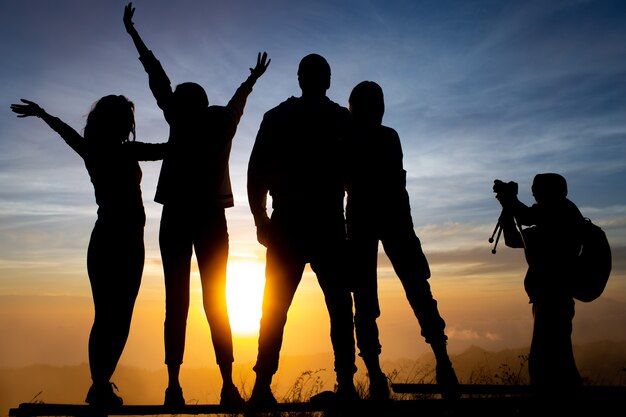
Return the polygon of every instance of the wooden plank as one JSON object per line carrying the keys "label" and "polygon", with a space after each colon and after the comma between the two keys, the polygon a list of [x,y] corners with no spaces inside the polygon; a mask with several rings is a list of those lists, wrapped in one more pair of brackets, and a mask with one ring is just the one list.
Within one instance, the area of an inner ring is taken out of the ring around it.
{"label": "wooden plank", "polygon": [[[161,405],[126,405],[112,409],[102,410],[88,405],[70,404],[24,403],[9,410],[9,417],[56,417],[60,416],[79,417],[134,416],[236,414],[262,414],[286,412],[296,416],[300,413],[313,412],[326,412],[330,415],[345,416],[381,415],[388,416],[407,416],[420,415],[432,417],[480,415],[482,417],[533,417],[546,409],[546,398],[539,399],[530,394],[529,386],[461,384],[460,391],[464,394],[481,394],[475,397],[463,395],[458,400],[447,400],[437,396],[425,399],[408,399],[379,402],[364,400],[348,405],[329,402],[317,402],[279,403],[270,410],[257,410],[251,413],[243,409],[233,409],[214,404],[187,405],[180,407],[168,407]],[[558,415],[567,410],[579,415],[611,415],[613,410],[626,410],[626,386],[585,386],[580,395],[563,402],[556,391],[553,406]],[[440,393],[442,389],[435,384],[391,384],[396,393]]]}
{"label": "wooden plank", "polygon": [[[178,407],[172,407],[160,405],[124,405],[119,407],[104,409],[93,407],[88,405],[68,404],[26,403],[21,403],[18,408],[10,409],[9,416],[16,417],[59,416],[75,416],[79,417],[96,416],[120,416],[125,415],[129,416],[158,415],[172,415],[185,414],[189,415],[212,414],[235,414],[242,413],[244,410],[240,408],[225,407],[218,404],[208,404],[186,405]],[[271,409],[274,411],[292,411],[296,412],[309,411],[319,411],[321,406],[308,402],[301,403],[281,403]]]}
{"label": "wooden plank", "polygon": [[218,405],[188,405],[174,408],[157,405],[126,405],[112,409],[105,410],[92,407],[88,405],[64,404],[24,403],[18,407],[10,410],[9,417],[41,417],[46,416],[55,417],[59,416],[78,417],[137,416],[218,414],[227,414],[260,415],[285,412],[295,415],[302,412],[326,412],[330,415],[341,416],[383,415],[387,416],[426,415],[430,417],[447,416],[466,416],[473,411],[480,413],[481,417],[493,416],[504,417],[503,410],[514,412],[524,407],[516,398],[490,399],[489,405],[480,399],[451,401],[439,399],[419,400],[405,400],[378,402],[364,400],[346,405],[339,405],[321,404],[309,402],[295,403],[281,403],[270,409],[251,412],[244,410],[227,409]]}
{"label": "wooden plank", "polygon": [[[476,395],[507,395],[526,396],[533,394],[532,387],[528,385],[513,385],[491,384],[460,384],[458,390],[461,394]],[[410,394],[442,394],[443,388],[436,384],[395,383],[391,385],[392,389],[395,393]],[[626,386],[598,385],[590,385],[581,387],[580,393],[584,395],[599,396],[621,396],[626,399]]]}
{"label": "wooden plank", "polygon": [[351,417],[360,417],[369,415],[398,417],[404,416],[453,417],[479,416],[484,417],[535,417],[548,411],[548,415],[594,416],[615,415],[616,410],[624,410],[626,406],[626,396],[612,396],[600,401],[576,400],[571,403],[536,401],[530,396],[509,396],[511,397],[471,398],[463,398],[456,400],[433,399],[413,400],[398,400],[382,402],[360,401],[347,406],[324,406],[310,402],[296,403],[281,403],[270,410],[251,412],[229,409],[214,404],[196,405],[188,405],[176,408],[166,407],[159,405],[127,405],[109,410],[99,410],[89,405],[25,403],[16,408],[10,410],[9,415],[13,417],[36,417],[49,416],[88,417],[165,415],[236,414],[248,416],[261,415],[275,416],[275,413],[286,412],[294,416],[302,412],[306,413],[316,411],[332,416]]}
{"label": "wooden plank", "polygon": [[[528,385],[509,385],[487,384],[459,384],[457,391],[462,394],[504,395],[531,395],[531,387]],[[391,385],[392,389],[395,393],[430,394],[442,394],[443,388],[437,384],[424,384],[402,383],[396,383]]]}

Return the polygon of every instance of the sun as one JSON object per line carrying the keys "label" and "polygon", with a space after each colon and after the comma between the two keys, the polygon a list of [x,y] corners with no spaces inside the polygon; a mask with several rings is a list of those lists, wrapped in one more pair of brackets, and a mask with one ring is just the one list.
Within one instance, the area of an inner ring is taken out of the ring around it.
{"label": "sun", "polygon": [[259,263],[240,261],[238,262],[230,262],[227,269],[227,277],[226,294],[230,323],[233,334],[244,336],[258,333],[261,314],[262,299],[265,280],[264,273],[264,265]]}

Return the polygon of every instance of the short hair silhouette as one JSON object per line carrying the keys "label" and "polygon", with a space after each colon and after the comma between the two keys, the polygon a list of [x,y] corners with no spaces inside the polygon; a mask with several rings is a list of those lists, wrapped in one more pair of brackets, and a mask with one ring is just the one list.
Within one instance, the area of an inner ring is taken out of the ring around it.
{"label": "short hair silhouette", "polygon": [[177,106],[188,109],[199,109],[209,107],[209,99],[203,87],[196,83],[192,82],[184,82],[177,85],[173,93]]}
{"label": "short hair silhouette", "polygon": [[553,173],[543,173],[535,175],[531,189],[532,193],[535,199],[538,203],[547,203],[561,201],[567,197],[568,192],[566,179],[559,174]]}
{"label": "short hair silhouette", "polygon": [[349,97],[349,108],[352,115],[359,120],[371,122],[381,125],[385,109],[384,100],[384,94],[382,88],[376,83],[372,81],[363,81],[354,87]]}
{"label": "short hair silhouette", "polygon": [[303,58],[300,62],[297,73],[300,87],[304,91],[321,91],[325,92],[330,86],[331,72],[330,66],[325,58],[318,54],[309,54]]}
{"label": "short hair silhouette", "polygon": [[103,142],[119,141],[121,143],[129,141],[130,135],[135,141],[135,128],[134,103],[122,95],[108,95],[103,97],[94,103],[87,117],[86,124],[84,128],[84,135],[85,139]]}

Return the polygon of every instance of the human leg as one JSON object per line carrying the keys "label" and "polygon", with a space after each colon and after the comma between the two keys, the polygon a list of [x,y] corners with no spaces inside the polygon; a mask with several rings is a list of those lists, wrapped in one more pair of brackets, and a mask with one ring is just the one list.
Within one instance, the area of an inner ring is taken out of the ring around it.
{"label": "human leg", "polygon": [[301,280],[305,264],[299,255],[291,251],[293,247],[289,244],[281,245],[277,244],[269,246],[266,255],[266,280],[264,290],[258,344],[258,353],[256,363],[253,369],[256,374],[256,378],[251,397],[248,403],[253,407],[259,407],[271,405],[276,403],[270,388],[272,378],[278,368],[280,351],[282,344],[284,328],[287,320],[287,314],[298,286]]}
{"label": "human leg", "polygon": [[447,337],[445,333],[445,322],[438,309],[437,302],[433,296],[428,280],[430,276],[430,269],[419,239],[411,226],[401,228],[388,230],[381,239],[384,249],[392,264],[397,275],[401,282],[410,305],[421,328],[421,334],[432,348],[436,362],[436,375],[437,383],[446,389],[445,397],[457,397],[458,380],[447,351]]}
{"label": "human leg", "polygon": [[222,378],[222,387],[220,401],[221,405],[236,406],[243,405],[244,401],[233,382],[232,375],[233,352],[232,333],[229,320],[226,299],[226,275],[229,246],[227,226],[224,209],[220,208],[208,208],[204,207],[194,217],[194,246],[198,263],[202,287],[203,305],[211,333],[212,340],[217,362]]}
{"label": "human leg", "polygon": [[370,399],[379,400],[389,399],[390,393],[387,378],[380,366],[381,345],[379,339],[379,331],[376,321],[380,314],[377,286],[377,270],[378,240],[374,235],[368,236],[365,230],[361,231],[352,229],[348,241],[348,250],[350,262],[347,271],[352,276],[351,283],[354,300],[354,322],[357,347],[367,369],[369,381],[369,393]]}
{"label": "human leg", "polygon": [[353,380],[354,373],[356,372],[355,355],[354,323],[352,307],[352,298],[346,274],[346,249],[342,242],[334,242],[330,240],[320,245],[311,260],[311,266],[317,277],[323,292],[330,319],[330,335],[335,358],[334,366],[337,377],[337,393],[346,400],[358,399]]}
{"label": "human leg", "polygon": [[533,330],[528,364],[529,368],[530,383],[539,394],[554,395],[554,387],[559,387],[562,392],[576,389],[583,384],[575,362],[571,340],[572,322],[574,315],[574,301],[569,298],[535,301],[532,305],[533,319]]}
{"label": "human leg", "polygon": [[89,339],[89,358],[91,374],[93,383],[85,401],[93,405],[104,405],[113,406],[122,404],[122,399],[113,392],[113,385],[110,380],[116,368],[128,338],[135,301],[139,290],[144,263],[143,224],[129,224],[99,219],[96,223],[90,241],[87,258],[88,272],[93,295],[95,315]]}
{"label": "human leg", "polygon": [[164,206],[160,226],[159,239],[164,275],[166,302],[166,310],[164,326],[165,360],[168,372],[168,384],[165,395],[165,405],[185,405],[179,378],[180,367],[183,361],[186,332],[186,324],[189,306],[190,274],[192,251],[191,238],[188,233],[188,227],[185,221],[187,214],[170,207]]}

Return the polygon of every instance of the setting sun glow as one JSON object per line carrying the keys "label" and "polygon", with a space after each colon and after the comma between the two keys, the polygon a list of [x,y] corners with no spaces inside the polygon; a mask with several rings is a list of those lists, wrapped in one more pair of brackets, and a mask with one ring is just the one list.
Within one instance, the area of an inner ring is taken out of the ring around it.
{"label": "setting sun glow", "polygon": [[226,293],[230,321],[233,334],[238,335],[248,335],[257,333],[259,328],[259,323],[261,316],[261,311],[263,291],[265,281],[264,272],[264,265],[252,262],[233,262],[228,264]]}

